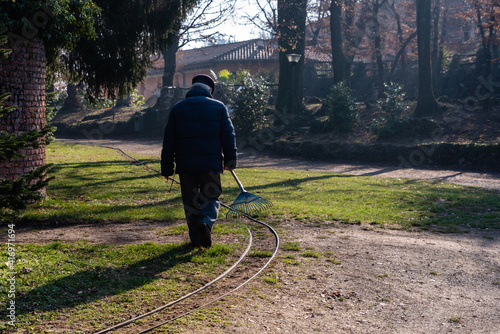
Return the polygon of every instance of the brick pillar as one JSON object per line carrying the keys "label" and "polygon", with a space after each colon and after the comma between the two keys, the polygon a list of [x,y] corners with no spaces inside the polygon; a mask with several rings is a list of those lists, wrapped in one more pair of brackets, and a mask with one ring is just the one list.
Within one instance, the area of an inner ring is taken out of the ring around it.
{"label": "brick pillar", "polygon": [[[36,38],[16,45],[7,59],[0,59],[0,93],[12,93],[5,105],[16,105],[18,108],[0,119],[0,131],[4,130],[11,134],[17,134],[35,129],[40,131],[45,125],[45,48],[42,40]],[[19,152],[27,156],[13,159],[7,162],[0,162],[0,178],[15,179],[21,175],[37,168],[45,164],[45,146],[38,149],[29,149]]]}

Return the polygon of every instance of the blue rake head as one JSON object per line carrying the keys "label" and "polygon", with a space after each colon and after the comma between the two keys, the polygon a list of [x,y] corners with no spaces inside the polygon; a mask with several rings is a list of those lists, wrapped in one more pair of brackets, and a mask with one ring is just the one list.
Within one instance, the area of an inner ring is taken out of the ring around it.
{"label": "blue rake head", "polygon": [[234,178],[238,185],[241,191],[240,195],[236,198],[234,202],[230,205],[228,213],[226,214],[226,218],[235,218],[243,214],[249,216],[255,216],[261,211],[269,208],[272,204],[271,202],[259,196],[247,192],[233,170],[230,170],[230,172]]}
{"label": "blue rake head", "polygon": [[249,193],[245,191],[240,194],[230,206],[225,218],[236,218],[244,214],[250,216],[255,216],[262,211],[268,209],[272,206],[271,202],[259,196]]}

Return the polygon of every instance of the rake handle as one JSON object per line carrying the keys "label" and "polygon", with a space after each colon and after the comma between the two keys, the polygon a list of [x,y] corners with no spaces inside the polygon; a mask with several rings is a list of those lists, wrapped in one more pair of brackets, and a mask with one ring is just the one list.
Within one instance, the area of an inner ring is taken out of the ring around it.
{"label": "rake handle", "polygon": [[234,171],[234,170],[231,169],[229,170],[232,175],[237,183],[242,192],[246,192],[246,191],[243,186],[242,184],[236,175]]}

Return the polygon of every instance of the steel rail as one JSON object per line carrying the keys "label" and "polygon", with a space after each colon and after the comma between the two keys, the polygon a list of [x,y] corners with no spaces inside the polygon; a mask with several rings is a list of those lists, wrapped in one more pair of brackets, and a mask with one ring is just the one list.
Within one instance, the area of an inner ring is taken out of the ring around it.
{"label": "steel rail", "polygon": [[[267,227],[274,235],[276,239],[276,246],[274,252],[267,262],[252,276],[241,284],[231,290],[216,298],[196,308],[168,320],[137,333],[137,334],[141,334],[149,332],[154,329],[158,328],[185,316],[201,309],[227,296],[236,291],[245,285],[256,277],[269,265],[276,255],[278,251],[279,247],[279,237],[276,231],[272,227],[267,224],[245,214],[241,212],[239,212],[242,216],[255,222],[263,225]],[[221,205],[230,210],[232,209],[222,202]]]}
{"label": "steel rail", "polygon": [[[268,224],[237,210],[222,202],[221,205],[222,206],[229,210],[237,211],[242,216],[254,222],[262,225],[268,228],[274,236],[276,241],[276,245],[273,254],[265,264],[252,276],[241,284],[220,296],[194,309],[156,325],[137,333],[137,334],[146,333],[152,330],[165,325],[173,321],[183,317],[219,300],[236,291],[258,276],[272,261],[275,257],[279,249],[279,236],[275,230]],[[175,300],[150,311],[130,319],[97,332],[94,334],[102,334],[112,331],[130,324],[138,320],[159,312],[180,302],[206,289],[229,274],[237,266],[238,266],[247,255],[252,245],[253,241],[252,235],[247,226],[247,230],[250,234],[249,243],[245,251],[233,265],[223,273],[213,280],[198,289],[187,294]],[[92,144],[93,146],[97,146],[114,150],[119,152],[128,158],[140,164],[144,167],[161,175],[161,172],[145,164],[139,160],[133,157],[119,148],[108,146]],[[181,183],[173,178],[168,178],[179,185]],[[160,177],[156,176],[157,178],[161,179]]]}
{"label": "steel rail", "polygon": [[239,264],[243,261],[251,248],[253,240],[252,235],[248,228],[247,229],[250,236],[249,243],[244,253],[240,257],[233,265],[220,275],[208,283],[201,287],[177,299],[159,307],[155,309],[120,323],[107,328],[95,333],[96,334],[101,334],[109,332],[125,326],[133,322],[143,318],[159,312],[184,300],[206,289],[212,285],[226,276],[230,272]]}

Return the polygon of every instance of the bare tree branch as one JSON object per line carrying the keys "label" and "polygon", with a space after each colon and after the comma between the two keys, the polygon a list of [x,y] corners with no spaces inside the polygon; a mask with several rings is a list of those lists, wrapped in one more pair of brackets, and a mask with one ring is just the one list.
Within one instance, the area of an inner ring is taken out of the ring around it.
{"label": "bare tree branch", "polygon": [[220,2],[213,0],[204,0],[196,10],[190,14],[186,20],[182,22],[180,31],[178,32],[180,40],[179,41],[179,48],[184,46],[188,43],[196,41],[204,41],[214,39],[218,36],[225,36],[217,31],[207,33],[207,30],[215,29],[226,22],[234,12],[236,4],[236,0],[233,0]]}
{"label": "bare tree branch", "polygon": [[258,11],[253,15],[247,14],[242,17],[248,21],[248,22],[260,30],[271,35],[272,36],[276,36],[278,18],[277,13],[277,1],[273,0],[251,0],[250,4],[254,4],[258,7]]}

